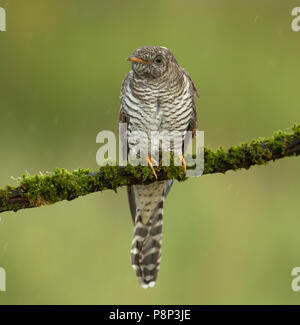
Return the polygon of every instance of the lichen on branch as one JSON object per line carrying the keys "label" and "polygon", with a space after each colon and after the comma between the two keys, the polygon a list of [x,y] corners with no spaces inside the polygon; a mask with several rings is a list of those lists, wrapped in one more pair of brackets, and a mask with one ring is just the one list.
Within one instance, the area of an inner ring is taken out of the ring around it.
{"label": "lichen on branch", "polygon": [[[137,184],[148,184],[155,181],[151,168],[147,166],[138,166],[134,167],[130,165],[124,167],[107,165],[94,172],[88,169],[79,169],[69,173],[66,169],[57,168],[55,172],[31,176],[25,175],[19,178],[19,184],[16,186],[6,186],[6,188],[0,190],[0,212],[11,211],[17,211],[21,209],[37,207],[44,205],[50,205],[65,200],[69,201],[94,192],[111,189],[116,191],[118,187]],[[204,171],[202,175],[218,173],[224,173],[229,170],[248,169],[254,165],[264,165],[271,161],[291,156],[296,156],[300,155],[300,124],[295,124],[291,131],[278,131],[274,133],[272,137],[255,139],[229,148],[227,152],[221,147],[214,151],[208,148],[204,148]],[[179,181],[185,181],[186,179],[184,171],[182,167],[172,166],[160,166],[155,168],[159,180],[175,179]]]}

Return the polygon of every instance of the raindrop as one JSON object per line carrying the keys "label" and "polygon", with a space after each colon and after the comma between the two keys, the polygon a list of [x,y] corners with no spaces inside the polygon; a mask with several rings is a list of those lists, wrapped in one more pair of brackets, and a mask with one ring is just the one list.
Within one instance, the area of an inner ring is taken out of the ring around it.
{"label": "raindrop", "polygon": [[3,251],[6,252],[8,247],[8,242],[5,242],[4,246],[3,244]]}

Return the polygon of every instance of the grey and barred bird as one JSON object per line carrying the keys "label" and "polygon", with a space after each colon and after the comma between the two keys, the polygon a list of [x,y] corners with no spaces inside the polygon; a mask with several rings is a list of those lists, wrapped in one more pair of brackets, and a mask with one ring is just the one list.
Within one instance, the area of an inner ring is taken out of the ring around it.
{"label": "grey and barred bird", "polygon": [[[123,81],[121,91],[121,104],[119,121],[127,124],[127,146],[129,154],[139,140],[135,131],[143,132],[150,137],[151,131],[178,131],[183,132],[191,130],[194,134],[197,129],[197,117],[194,96],[199,96],[195,85],[189,75],[178,63],[170,50],[160,46],[139,47],[127,60],[132,61],[132,68]],[[128,198],[134,227],[134,234],[131,249],[131,263],[136,272],[140,284],[145,288],[154,286],[160,266],[161,256],[163,213],[164,201],[174,181],[157,181],[148,185],[133,185],[127,187]]]}

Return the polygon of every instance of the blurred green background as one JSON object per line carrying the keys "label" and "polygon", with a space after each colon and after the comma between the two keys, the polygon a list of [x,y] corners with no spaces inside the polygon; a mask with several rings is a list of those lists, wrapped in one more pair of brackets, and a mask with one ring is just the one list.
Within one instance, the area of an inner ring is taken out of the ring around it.
{"label": "blurred green background", "polygon": [[[117,131],[121,81],[131,66],[123,60],[137,47],[145,45],[162,45],[171,49],[179,62],[190,74],[198,87],[201,98],[197,102],[200,129],[205,131],[205,144],[212,148],[229,146],[261,136],[270,136],[274,130],[285,129],[299,121],[300,34],[291,30],[291,9],[299,5],[299,1],[273,0],[224,1],[220,0],[182,1],[48,0],[2,1],[0,5],[7,11],[7,32],[0,32],[0,144],[1,152],[0,187],[17,182],[11,176],[17,177],[26,171],[32,174],[61,167],[72,170],[78,167],[96,169],[96,133],[105,129]],[[174,186],[165,204],[162,265],[156,287],[146,291],[140,287],[130,264],[129,254],[133,230],[125,191],[97,193],[69,202],[64,202],[51,206],[2,214],[0,225],[0,265],[7,271],[7,292],[0,292],[0,304],[289,304],[299,304],[300,294],[291,290],[291,269],[300,265],[299,158],[290,158],[246,171],[230,172],[225,175],[209,175]]]}

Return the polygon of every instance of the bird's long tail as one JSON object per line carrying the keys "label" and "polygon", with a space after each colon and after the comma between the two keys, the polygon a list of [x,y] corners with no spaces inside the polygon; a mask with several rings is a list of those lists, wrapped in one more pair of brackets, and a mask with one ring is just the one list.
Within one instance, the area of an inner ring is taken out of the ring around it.
{"label": "bird's long tail", "polygon": [[131,249],[131,263],[136,272],[136,274],[141,285],[145,288],[154,286],[158,273],[160,267],[162,238],[163,210],[164,201],[173,184],[173,180],[169,180],[167,181],[161,181],[152,183],[148,185],[133,185],[127,187],[130,209],[134,225],[134,234]]}
{"label": "bird's long tail", "polygon": [[163,206],[164,196],[162,196],[160,201],[152,212],[151,216],[146,223],[143,217],[143,211],[138,209],[136,215],[134,231],[134,235],[131,248],[131,261],[132,267],[136,270],[136,274],[142,287],[147,288],[148,286],[153,287],[155,284],[160,266],[161,256],[163,214]]}

